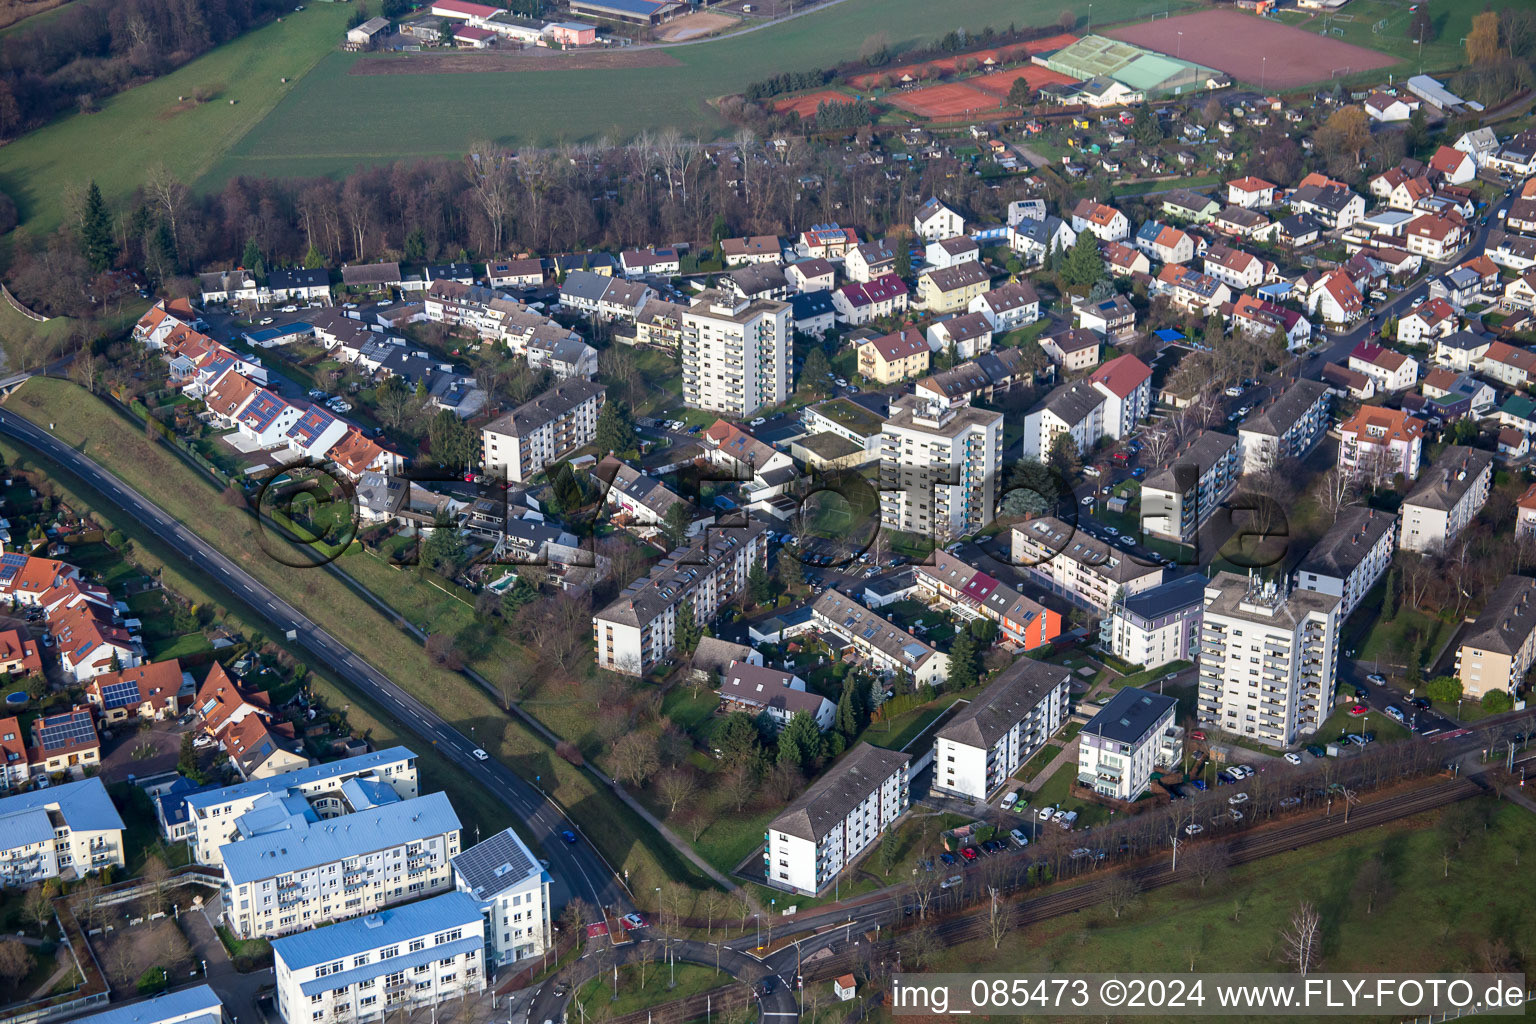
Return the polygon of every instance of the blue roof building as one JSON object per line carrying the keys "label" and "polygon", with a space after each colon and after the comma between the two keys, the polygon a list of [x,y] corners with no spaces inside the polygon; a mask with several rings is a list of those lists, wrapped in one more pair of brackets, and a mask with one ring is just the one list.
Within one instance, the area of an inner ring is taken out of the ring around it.
{"label": "blue roof building", "polygon": [[284,1019],[292,1024],[321,1019],[369,1020],[405,1004],[436,1004],[452,996],[481,992],[485,986],[483,921],[477,901],[462,892],[449,893],[275,940],[273,946],[278,1007]]}
{"label": "blue roof building", "polygon": [[110,865],[123,866],[122,820],[99,778],[93,777],[76,782],[42,788],[0,799],[0,884],[22,884],[59,876],[75,877]]}
{"label": "blue roof building", "polygon": [[165,993],[125,1005],[113,1007],[102,1012],[74,1019],[70,1024],[221,1024],[224,1018],[222,1001],[206,983],[192,987]]}

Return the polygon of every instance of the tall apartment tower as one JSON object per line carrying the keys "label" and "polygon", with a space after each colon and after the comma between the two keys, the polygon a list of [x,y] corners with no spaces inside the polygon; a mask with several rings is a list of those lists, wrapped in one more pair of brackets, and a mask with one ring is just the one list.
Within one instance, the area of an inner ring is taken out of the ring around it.
{"label": "tall apartment tower", "polygon": [[749,300],[718,288],[702,292],[681,315],[681,347],[683,367],[683,395],[686,406],[717,412],[729,418],[743,419],[752,415],[760,408],[786,402],[790,389],[792,307],[783,301]]}
{"label": "tall apartment tower", "polygon": [[982,529],[995,518],[1002,458],[1003,414],[968,406],[953,407],[909,394],[895,400],[881,433],[881,522],[886,527],[946,541]]}
{"label": "tall apartment tower", "polygon": [[1223,571],[1206,583],[1199,662],[1198,717],[1200,725],[1247,737],[1281,749],[1316,731],[1328,713],[1334,688],[1340,621],[1340,597],[1308,590],[1289,590],[1287,581],[1272,582]]}

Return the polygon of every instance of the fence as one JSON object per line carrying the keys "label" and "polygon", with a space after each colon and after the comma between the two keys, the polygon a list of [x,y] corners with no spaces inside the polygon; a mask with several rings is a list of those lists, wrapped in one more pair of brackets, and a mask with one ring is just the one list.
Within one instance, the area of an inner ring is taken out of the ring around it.
{"label": "fence", "polygon": [[51,318],[34,312],[19,302],[4,284],[0,282],[0,293],[8,304],[20,314],[35,322],[44,323],[48,322]]}

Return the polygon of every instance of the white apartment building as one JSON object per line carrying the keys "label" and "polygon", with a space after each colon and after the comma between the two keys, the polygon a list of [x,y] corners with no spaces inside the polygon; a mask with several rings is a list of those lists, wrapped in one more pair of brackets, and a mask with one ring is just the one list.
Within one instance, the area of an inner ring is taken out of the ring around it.
{"label": "white apartment building", "polygon": [[1440,550],[1469,524],[1488,498],[1492,479],[1493,453],[1461,446],[1448,446],[1434,464],[1422,474],[1417,485],[1408,495],[1400,509],[1402,523],[1399,544],[1403,550],[1423,553]]}
{"label": "white apartment building", "polygon": [[964,234],[965,224],[964,218],[935,197],[931,197],[915,212],[913,224],[914,230],[926,243],[958,236]]}
{"label": "white apartment building", "polygon": [[1340,442],[1337,458],[1337,466],[1355,476],[1364,478],[1372,488],[1392,483],[1394,475],[1401,473],[1405,480],[1412,481],[1419,473],[1423,442],[1423,426],[1421,421],[1401,411],[1363,404],[1352,417],[1340,424]]}
{"label": "white apartment building", "polygon": [[1106,396],[1088,380],[1078,380],[1061,385],[1047,395],[1024,416],[1023,457],[1043,461],[1048,459],[1059,438],[1065,435],[1071,437],[1079,454],[1088,453],[1105,434],[1104,414],[1106,403]]}
{"label": "white apartment building", "polygon": [[99,776],[0,798],[0,886],[22,886],[52,878],[74,879],[110,866],[125,867],[122,833],[125,827]]}
{"label": "white apartment building", "polygon": [[287,808],[299,810],[302,802],[323,819],[347,813],[353,808],[346,795],[347,783],[356,782],[388,786],[402,800],[412,800],[419,794],[415,753],[404,747],[396,747],[214,790],[189,794],[186,798],[188,822],[193,839],[192,854],[198,864],[220,866],[220,848],[259,827],[253,819],[242,820],[260,801],[277,800]]}
{"label": "white apartment building", "polygon": [[1200,529],[1233,492],[1240,472],[1240,447],[1237,437],[1214,431],[1206,431],[1170,460],[1169,465],[1148,475],[1143,482],[1140,513],[1143,531],[1156,536],[1182,543],[1191,543]]}
{"label": "white apartment building", "polygon": [[1200,574],[1181,577],[1153,588],[1129,595],[1118,601],[1100,624],[1100,642],[1121,660],[1151,669],[1177,661],[1194,661],[1198,650],[1201,617],[1204,601],[1204,579]]}
{"label": "white apartment building", "polygon": [[893,825],[908,808],[908,771],[911,755],[859,743],[769,824],[764,859],[765,880],[770,886],[815,896],[877,841],[884,829]]}
{"label": "white apartment building", "polygon": [[788,399],[790,387],[791,304],[770,300],[748,301],[714,288],[700,294],[682,314],[683,397],[686,405],[738,418],[751,417],[759,408],[781,404]]}
{"label": "white apartment building", "polygon": [[272,943],[277,1009],[286,1024],[312,1024],[316,1022],[381,1020],[389,1013],[407,1014],[416,1007],[431,1006],[482,992],[486,985],[484,923],[475,900],[462,892],[448,892],[433,898],[373,913],[368,916],[277,939]]}
{"label": "white apartment building", "polygon": [[597,666],[621,674],[641,676],[649,672],[676,648],[676,614],[685,600],[691,604],[696,624],[710,623],[720,608],[744,590],[752,566],[764,562],[767,552],[767,527],[759,520],[748,518],[743,526],[720,525],[706,530],[703,536],[667,556],[646,575],[630,584],[615,600],[593,617]]}
{"label": "white apartment building", "polygon": [[1329,422],[1330,392],[1327,385],[1319,381],[1299,379],[1279,396],[1257,410],[1239,424],[1238,435],[1242,457],[1241,472],[1246,474],[1267,471],[1286,458],[1305,459],[1327,430]]}
{"label": "white apartment building", "polygon": [[549,464],[594,441],[599,413],[606,399],[604,386],[583,379],[572,378],[557,382],[549,390],[482,427],[482,465],[487,473],[504,476],[510,482],[524,482],[544,471]]}
{"label": "white apartment building", "polygon": [[1289,590],[1286,581],[1272,582],[1222,571],[1206,584],[1196,713],[1202,726],[1250,738],[1271,747],[1287,748],[1316,731],[1330,711],[1336,672],[1341,603],[1339,597],[1309,590]]}
{"label": "white apartment building", "polygon": [[1134,355],[1125,354],[1105,362],[1090,373],[1086,379],[1104,396],[1103,419],[1103,436],[1118,439],[1132,433],[1139,422],[1149,416],[1152,408],[1152,369]]}
{"label": "white apartment building", "polygon": [[1013,775],[1064,723],[1069,701],[1071,671],[1027,657],[1016,660],[935,734],[933,788],[949,794],[984,801]]}
{"label": "white apartment building", "polygon": [[895,399],[882,430],[880,473],[881,522],[886,527],[946,541],[982,529],[995,517],[1002,458],[1003,413],[967,406],[954,408],[910,395]]}
{"label": "white apartment building", "polygon": [[223,863],[222,903],[225,922],[240,938],[272,937],[310,929],[322,924],[369,914],[392,904],[413,900],[453,887],[451,858],[459,853],[461,826],[445,794],[436,792],[416,799],[387,803],[331,819],[314,821],[312,814],[291,815],[285,827],[227,844],[220,850]]}
{"label": "white apartment building", "polygon": [[1127,802],[1134,801],[1149,789],[1153,770],[1170,768],[1178,764],[1183,754],[1183,730],[1175,724],[1177,702],[1175,698],[1134,687],[1124,687],[1079,732],[1078,782],[1104,796]]}
{"label": "white apartment building", "polygon": [[1359,506],[1342,507],[1334,523],[1296,568],[1296,587],[1338,597],[1341,602],[1338,614],[1341,621],[1348,618],[1365,596],[1389,568],[1397,543],[1397,515]]}
{"label": "white apartment building", "polygon": [[1129,596],[1156,587],[1162,582],[1164,569],[1161,565],[1144,563],[1133,556],[1067,524],[1054,516],[1043,516],[1014,526],[1011,535],[1011,564],[1026,570],[1035,581],[1087,609],[1102,613],[1108,611],[1121,591]]}
{"label": "white apartment building", "polygon": [[493,956],[492,968],[543,955],[553,942],[551,919],[551,875],[510,827],[452,858],[456,887],[473,897],[486,921],[488,946]]}
{"label": "white apartment building", "polygon": [[1349,355],[1348,368],[1372,378],[1380,390],[1393,391],[1403,390],[1417,384],[1419,373],[1419,362],[1409,355],[1386,348],[1372,341],[1361,341]]}
{"label": "white apartment building", "polygon": [[811,605],[812,620],[817,626],[842,638],[868,666],[885,678],[907,678],[914,689],[925,685],[942,686],[947,677],[948,656],[837,589],[830,586]]}

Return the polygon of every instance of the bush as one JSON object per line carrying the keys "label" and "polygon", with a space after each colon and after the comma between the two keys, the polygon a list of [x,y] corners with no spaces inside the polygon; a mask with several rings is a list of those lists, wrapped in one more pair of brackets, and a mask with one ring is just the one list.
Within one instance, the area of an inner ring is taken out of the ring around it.
{"label": "bush", "polygon": [[157,966],[149,969],[141,975],[136,984],[137,991],[142,995],[149,995],[161,992],[167,988],[168,984],[167,974],[163,967]]}
{"label": "bush", "polygon": [[556,744],[556,753],[571,764],[579,767],[584,764],[584,758],[579,748],[569,741],[561,740]]}
{"label": "bush", "polygon": [[1483,695],[1480,706],[1487,712],[1496,714],[1511,710],[1513,702],[1509,692],[1502,690],[1493,690]]}

